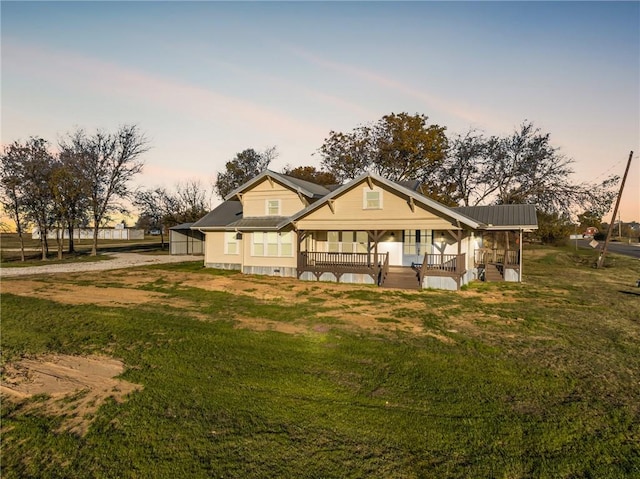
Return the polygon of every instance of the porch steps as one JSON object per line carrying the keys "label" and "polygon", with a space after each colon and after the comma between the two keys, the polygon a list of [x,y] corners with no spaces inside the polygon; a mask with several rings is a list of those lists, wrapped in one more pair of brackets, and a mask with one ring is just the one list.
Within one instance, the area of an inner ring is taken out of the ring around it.
{"label": "porch steps", "polygon": [[495,264],[487,264],[485,267],[485,275],[484,282],[498,282],[505,281],[500,270]]}
{"label": "porch steps", "polygon": [[396,289],[418,290],[421,289],[417,276],[416,271],[411,268],[405,267],[390,267],[389,272],[382,286],[383,288]]}

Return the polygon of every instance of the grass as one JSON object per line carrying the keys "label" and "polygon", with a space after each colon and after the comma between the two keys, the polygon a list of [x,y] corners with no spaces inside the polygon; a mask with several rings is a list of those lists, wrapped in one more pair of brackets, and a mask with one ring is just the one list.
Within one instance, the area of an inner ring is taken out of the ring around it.
{"label": "grass", "polygon": [[[132,286],[109,279],[108,285],[165,294],[172,304],[133,307],[67,304],[31,297],[2,294],[2,362],[50,352],[72,354],[101,353],[123,359],[127,368],[122,378],[144,386],[122,403],[110,402],[100,408],[85,437],[59,431],[61,418],[2,402],[2,477],[256,477],[523,478],[640,477],[640,300],[633,285],[640,276],[639,261],[613,255],[607,269],[591,269],[591,252],[541,248],[526,251],[525,284],[474,283],[463,292],[427,291],[412,293],[386,291],[364,286],[334,286],[308,282],[302,291],[287,291],[293,283],[263,277],[241,289],[209,290],[184,284],[183,277],[193,277],[196,284],[240,278],[237,273],[204,269],[192,263],[144,267],[147,283]],[[235,328],[240,318],[309,325],[306,333],[295,334]],[[365,307],[380,310],[371,322],[390,328],[385,332],[348,327],[343,311]],[[402,318],[411,318],[431,334],[416,334],[395,328]],[[256,289],[265,287],[284,296],[266,300]],[[92,280],[69,274],[61,279],[68,284]],[[331,327],[318,332],[312,328],[328,319]],[[106,281],[95,275],[95,285]]]}

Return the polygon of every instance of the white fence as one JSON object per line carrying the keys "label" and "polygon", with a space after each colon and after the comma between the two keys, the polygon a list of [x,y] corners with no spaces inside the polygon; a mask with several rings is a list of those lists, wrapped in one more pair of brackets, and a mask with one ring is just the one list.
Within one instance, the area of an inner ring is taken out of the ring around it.
{"label": "white fence", "polygon": [[[144,240],[144,229],[122,228],[100,228],[98,231],[98,238],[105,240]],[[89,228],[81,228],[79,229],[74,229],[73,234],[74,239],[93,239],[93,229]],[[68,229],[61,232],[52,230],[47,232],[47,239],[55,240],[62,232],[62,237],[67,240],[69,237]],[[41,237],[40,231],[37,228],[32,231],[32,239],[40,239]]]}

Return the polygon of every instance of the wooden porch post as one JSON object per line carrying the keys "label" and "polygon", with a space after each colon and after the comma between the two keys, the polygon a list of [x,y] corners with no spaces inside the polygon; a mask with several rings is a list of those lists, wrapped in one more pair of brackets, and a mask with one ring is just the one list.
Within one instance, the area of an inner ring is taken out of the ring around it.
{"label": "wooden porch post", "polygon": [[522,256],[523,248],[523,231],[521,227],[519,230],[519,256],[518,260],[519,266],[518,271],[519,269],[519,282],[522,282],[523,259],[523,254]]}

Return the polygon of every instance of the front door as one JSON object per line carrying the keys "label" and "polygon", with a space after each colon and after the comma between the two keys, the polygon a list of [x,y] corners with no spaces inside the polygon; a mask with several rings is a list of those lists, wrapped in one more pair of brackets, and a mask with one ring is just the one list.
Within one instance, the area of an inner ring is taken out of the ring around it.
{"label": "front door", "polygon": [[403,230],[403,236],[402,265],[406,266],[410,266],[413,264],[421,264],[424,258],[425,253],[432,253],[433,237],[433,230]]}

